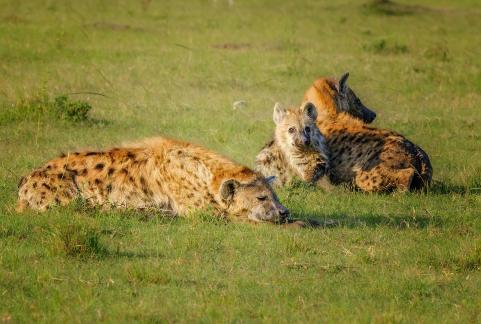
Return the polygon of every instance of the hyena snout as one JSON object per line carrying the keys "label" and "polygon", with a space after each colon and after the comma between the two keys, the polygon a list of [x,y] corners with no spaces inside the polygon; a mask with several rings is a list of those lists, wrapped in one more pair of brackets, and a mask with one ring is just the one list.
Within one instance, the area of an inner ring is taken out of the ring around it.
{"label": "hyena snout", "polygon": [[363,105],[362,105],[358,111],[359,119],[363,120],[364,122],[368,124],[373,122],[376,119],[377,115],[376,113],[367,107]]}
{"label": "hyena snout", "polygon": [[370,123],[374,121],[377,116],[376,113],[370,110],[366,113],[365,114],[365,119],[366,123]]}
{"label": "hyena snout", "polygon": [[282,221],[287,219],[288,218],[290,214],[289,210],[285,207],[281,205],[278,211],[280,220]]}
{"label": "hyena snout", "polygon": [[311,144],[311,141],[310,136],[306,136],[305,134],[301,134],[294,142],[294,146],[302,148],[310,148]]}

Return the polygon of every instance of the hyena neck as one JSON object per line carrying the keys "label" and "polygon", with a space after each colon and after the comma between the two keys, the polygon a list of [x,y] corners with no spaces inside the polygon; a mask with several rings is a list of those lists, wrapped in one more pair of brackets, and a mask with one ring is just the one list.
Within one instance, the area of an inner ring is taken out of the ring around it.
{"label": "hyena neck", "polygon": [[320,130],[324,136],[328,139],[332,136],[333,132],[335,134],[339,133],[339,131],[344,132],[348,129],[352,132],[361,131],[367,127],[368,127],[364,122],[346,113],[338,113],[335,117],[322,119],[317,119],[317,125]]}
{"label": "hyena neck", "polygon": [[283,163],[285,168],[293,171],[298,177],[303,178],[303,167],[307,162],[307,157],[305,152],[293,146],[289,146],[285,144],[276,143],[275,148],[276,146],[281,163]]}
{"label": "hyena neck", "polygon": [[366,123],[365,123],[361,120],[352,116],[348,113],[344,112],[341,112],[336,116],[335,121],[337,124],[342,125],[347,125],[351,127],[363,127],[367,125]]}

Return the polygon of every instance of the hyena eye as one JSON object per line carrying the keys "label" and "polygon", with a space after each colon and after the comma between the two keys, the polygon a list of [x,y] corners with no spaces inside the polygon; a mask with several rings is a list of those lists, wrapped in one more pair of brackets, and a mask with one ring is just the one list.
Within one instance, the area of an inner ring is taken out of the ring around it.
{"label": "hyena eye", "polygon": [[289,133],[292,134],[296,131],[295,127],[290,127],[288,130]]}
{"label": "hyena eye", "polygon": [[256,198],[260,201],[265,201],[267,198],[267,196],[259,196]]}

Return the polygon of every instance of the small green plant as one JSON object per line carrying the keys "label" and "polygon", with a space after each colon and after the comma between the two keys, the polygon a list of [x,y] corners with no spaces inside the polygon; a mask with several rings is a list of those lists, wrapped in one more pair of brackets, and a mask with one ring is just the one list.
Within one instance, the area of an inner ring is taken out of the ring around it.
{"label": "small green plant", "polygon": [[64,120],[75,123],[92,121],[90,120],[89,113],[92,108],[90,104],[84,101],[79,101],[71,100],[68,96],[64,95],[57,96],[53,99],[48,95],[42,91],[30,97],[24,98],[21,99],[14,104],[7,107],[0,112],[0,124],[19,121],[20,120],[28,120],[49,119]]}
{"label": "small green plant", "polygon": [[92,108],[90,104],[86,102],[80,101],[73,101],[69,99],[66,95],[62,95],[55,98],[53,102],[50,103],[53,107],[58,118],[69,120],[75,122],[80,122],[88,120],[88,113]]}

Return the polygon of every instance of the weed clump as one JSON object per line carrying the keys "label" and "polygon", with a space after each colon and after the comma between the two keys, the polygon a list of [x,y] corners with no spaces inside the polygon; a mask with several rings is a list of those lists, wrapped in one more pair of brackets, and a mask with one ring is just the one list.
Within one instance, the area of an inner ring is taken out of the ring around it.
{"label": "weed clump", "polygon": [[19,121],[22,120],[37,120],[41,119],[52,120],[62,120],[75,123],[81,123],[93,121],[89,116],[92,107],[88,102],[73,100],[66,95],[62,95],[52,98],[46,94],[41,93],[29,98],[25,98],[21,99],[14,104],[7,107],[0,112],[0,124]]}
{"label": "weed clump", "polygon": [[52,233],[54,254],[55,253],[63,254],[70,257],[99,257],[108,255],[108,249],[102,245],[100,238],[100,231],[97,230],[84,224],[69,224],[55,229]]}
{"label": "weed clump", "polygon": [[62,95],[55,98],[52,104],[54,112],[58,118],[69,120],[75,122],[80,122],[85,121],[89,119],[88,114],[92,108],[90,104],[86,102],[80,101],[74,101],[70,100],[66,95]]}

